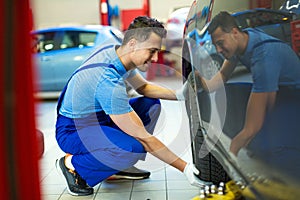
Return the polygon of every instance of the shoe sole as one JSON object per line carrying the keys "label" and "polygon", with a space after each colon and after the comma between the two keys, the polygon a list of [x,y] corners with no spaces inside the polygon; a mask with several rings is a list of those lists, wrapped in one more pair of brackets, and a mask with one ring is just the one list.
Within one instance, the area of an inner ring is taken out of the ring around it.
{"label": "shoe sole", "polygon": [[112,176],[106,179],[107,180],[120,180],[124,179],[129,180],[137,180],[146,179],[150,177],[148,175],[147,177],[141,176],[134,177],[130,176],[118,175],[112,175]]}
{"label": "shoe sole", "polygon": [[60,159],[57,159],[55,164],[56,166],[57,172],[62,176],[63,176],[65,183],[67,186],[68,193],[74,196],[87,196],[85,195],[81,195],[73,192],[69,189],[68,184],[68,183],[64,174],[61,168],[60,164],[59,160],[60,162]]}

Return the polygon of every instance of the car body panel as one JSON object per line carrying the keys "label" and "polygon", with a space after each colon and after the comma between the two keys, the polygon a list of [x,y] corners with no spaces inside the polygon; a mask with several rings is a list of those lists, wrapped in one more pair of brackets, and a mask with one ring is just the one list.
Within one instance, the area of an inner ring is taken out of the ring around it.
{"label": "car body panel", "polygon": [[285,0],[285,1],[280,8],[280,10],[283,10],[284,11],[296,13],[298,16],[299,19],[300,15],[300,1],[298,0]]}
{"label": "car body panel", "polygon": [[[253,27],[257,28],[291,45],[291,35],[290,22],[296,18],[295,14],[281,11],[259,8],[255,9],[243,11],[231,14],[237,19],[238,26],[242,29]],[[214,68],[220,69],[221,66],[224,60],[223,56],[217,53],[215,48],[211,40],[211,37],[207,30],[209,23],[209,15],[207,14],[204,16],[199,18],[199,15],[194,15],[198,17],[194,17],[196,20],[201,21],[196,23],[198,26],[191,30],[191,27],[186,33],[188,38],[195,40],[195,46],[199,45],[203,47],[201,51],[203,59],[206,64],[211,58],[214,62]],[[201,72],[204,74],[208,73],[209,74],[214,73],[203,68],[202,70],[206,70],[208,72]],[[201,19],[204,17],[206,19]]]}
{"label": "car body panel", "polygon": [[[213,169],[214,165],[204,166],[203,163],[208,163],[204,160],[212,158],[206,154],[210,153],[216,158],[224,169],[232,179],[246,187],[250,191],[251,195],[247,194],[251,199],[296,199],[300,194],[297,189],[300,185],[300,181],[293,176],[294,172],[288,170],[288,166],[283,163],[293,163],[294,166],[300,166],[297,157],[293,157],[294,155],[285,154],[282,148],[285,144],[293,144],[293,153],[300,155],[300,150],[297,146],[300,140],[300,134],[294,135],[293,138],[286,137],[285,132],[291,132],[297,130],[296,121],[299,117],[300,109],[300,91],[283,88],[278,93],[277,98],[281,100],[276,105],[275,110],[267,119],[260,133],[253,140],[247,148],[243,148],[237,157],[233,156],[229,151],[230,142],[244,126],[248,99],[251,91],[252,83],[251,73],[245,67],[241,65],[236,68],[229,80],[225,83],[223,87],[213,93],[209,93],[204,90],[201,82],[197,81],[196,74],[199,73],[209,79],[220,70],[214,65],[214,60],[211,55],[215,54],[215,49],[211,42],[209,34],[206,34],[209,21],[209,11],[213,17],[218,11],[211,10],[211,1],[194,1],[192,5],[188,16],[184,35],[184,39],[182,55],[182,72],[184,77],[184,81],[188,81],[191,86],[186,104],[190,125],[193,155],[193,159],[200,172],[199,178],[206,177],[201,175],[201,170]],[[232,15],[245,16],[245,21],[258,13],[269,13],[269,12],[287,15],[290,19],[283,19],[273,23],[260,24],[260,28],[279,36],[283,36],[283,40],[290,44],[289,22],[294,19],[294,14],[284,13],[277,11],[260,9],[242,11]],[[278,147],[278,151],[274,155],[283,160],[281,164],[275,163],[267,149],[273,145]],[[240,8],[233,9],[232,4],[228,6],[229,11],[235,11]],[[215,0],[215,8],[219,1]],[[244,28],[242,24],[242,19],[239,24]],[[206,181],[211,181],[212,176]],[[272,189],[277,191],[272,194]],[[289,196],[286,192],[293,193]],[[280,104],[285,101],[289,103]],[[286,123],[290,125],[281,126]],[[241,3],[237,1],[230,1],[234,2]],[[288,120],[286,116],[290,116]]]}

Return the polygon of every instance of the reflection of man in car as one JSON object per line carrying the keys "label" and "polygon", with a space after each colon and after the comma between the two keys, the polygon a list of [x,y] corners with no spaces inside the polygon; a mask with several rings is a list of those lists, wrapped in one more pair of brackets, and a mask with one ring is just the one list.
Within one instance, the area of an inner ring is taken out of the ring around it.
{"label": "reflection of man in car", "polygon": [[[209,26],[208,30],[211,34],[212,40],[218,52],[226,58],[219,72],[211,80],[205,80],[201,77],[203,84],[211,91],[215,90],[228,80],[239,61],[251,71],[253,82],[252,88],[248,103],[244,127],[233,139],[229,150],[236,155],[242,147],[247,146],[250,142],[262,128],[264,124],[265,118],[271,108],[275,105],[278,92],[282,85],[291,88],[300,88],[300,63],[299,59],[293,50],[288,45],[277,39],[266,34],[260,30],[249,28],[242,31],[237,25],[234,18],[228,12],[221,12],[214,17]],[[291,135],[286,137],[293,137],[291,133],[287,133]]]}
{"label": "reflection of man in car", "polygon": [[[198,186],[202,184],[193,173],[199,173],[193,164],[185,162],[171,151],[152,134],[160,113],[161,107],[159,99],[178,100],[184,100],[183,90],[174,91],[148,82],[135,70],[146,71],[152,61],[157,61],[162,39],[166,36],[166,31],[161,23],[154,19],[146,17],[137,17],[130,25],[125,34],[122,45],[110,44],[101,47],[89,57],[73,75],[63,91],[58,104],[58,114],[56,128],[56,136],[58,144],[67,155],[57,161],[57,168],[61,170],[67,181],[68,189],[72,195],[89,195],[93,193],[93,186],[106,179],[142,179],[150,177],[150,172],[138,169],[134,167],[138,160],[143,160],[148,152],[184,173],[191,184]],[[143,96],[130,99],[126,91],[126,81]]]}

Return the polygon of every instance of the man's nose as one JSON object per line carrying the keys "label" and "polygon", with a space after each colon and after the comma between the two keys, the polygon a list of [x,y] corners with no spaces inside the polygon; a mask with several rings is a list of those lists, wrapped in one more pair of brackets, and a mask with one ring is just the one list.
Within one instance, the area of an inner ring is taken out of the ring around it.
{"label": "man's nose", "polygon": [[219,54],[220,53],[222,52],[222,48],[220,46],[216,45],[215,48],[216,46],[216,50]]}
{"label": "man's nose", "polygon": [[152,55],[151,60],[153,62],[157,62],[158,60],[158,51],[157,51]]}

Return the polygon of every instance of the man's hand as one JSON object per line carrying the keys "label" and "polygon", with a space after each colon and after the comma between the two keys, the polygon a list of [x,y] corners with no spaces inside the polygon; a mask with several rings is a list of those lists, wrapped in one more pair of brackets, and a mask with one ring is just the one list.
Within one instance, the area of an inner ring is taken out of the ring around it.
{"label": "man's hand", "polygon": [[197,177],[195,176],[199,174],[199,173],[198,169],[191,163],[187,163],[187,165],[185,167],[183,172],[187,178],[191,185],[198,187],[203,187],[203,186],[211,184],[212,183],[202,181]]}
{"label": "man's hand", "polygon": [[188,95],[188,81],[186,81],[180,89],[176,90],[176,93],[175,93],[177,100],[181,101],[185,100],[187,95]]}

